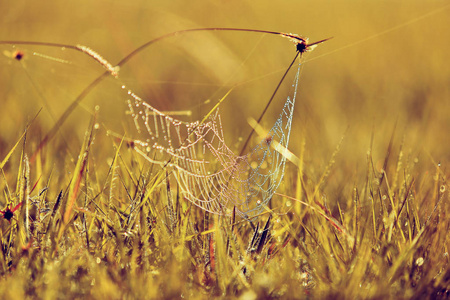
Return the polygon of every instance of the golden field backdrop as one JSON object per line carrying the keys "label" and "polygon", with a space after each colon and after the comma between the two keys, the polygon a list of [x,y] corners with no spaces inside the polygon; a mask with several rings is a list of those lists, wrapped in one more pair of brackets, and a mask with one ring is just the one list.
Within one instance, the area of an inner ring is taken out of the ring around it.
{"label": "golden field backdrop", "polygon": [[[83,90],[104,71],[101,65],[85,54],[67,48],[3,43],[7,41],[34,41],[88,46],[114,65],[140,45],[168,33],[185,29],[223,27],[257,29],[300,34],[312,42],[332,37],[303,57],[289,150],[302,158],[302,169],[288,162],[284,182],[278,191],[293,197],[302,196],[297,175],[301,173],[304,186],[315,190],[312,197],[323,199],[331,214],[358,234],[357,224],[352,228],[351,212],[360,212],[352,207],[354,191],[369,190],[371,174],[388,174],[394,192],[382,190],[400,204],[403,193],[406,201],[410,183],[417,191],[417,224],[425,224],[439,197],[444,217],[448,211],[448,166],[450,155],[450,69],[448,61],[450,50],[450,7],[446,1],[224,1],[18,1],[0,1],[0,162],[20,139],[28,123],[38,114],[28,129],[23,152],[31,156],[42,139]],[[295,53],[295,44],[279,36],[245,32],[203,31],[180,34],[151,45],[120,68],[118,80],[109,76],[93,89],[64,120],[57,133],[44,147],[36,163],[30,162],[30,182],[36,185],[35,193],[51,181],[47,197],[55,200],[60,190],[69,186],[86,130],[96,111],[99,126],[90,155],[96,180],[107,182],[116,143],[125,135],[128,139],[145,139],[145,132],[137,133],[132,119],[126,112],[126,87],[160,110],[179,113],[182,120],[201,120],[227,92],[231,91],[219,108],[226,142],[237,154],[251,129],[247,119],[258,118]],[[416,261],[418,257],[401,252],[412,242],[402,235],[413,225],[406,226],[395,233],[398,239],[394,246],[373,233],[375,243],[386,245],[386,253],[373,246],[374,259],[362,255],[361,261],[380,263],[372,272],[399,267],[391,257]],[[296,65],[294,65],[261,123],[264,129],[271,128],[292,88]],[[3,208],[6,204],[8,184],[15,190],[14,182],[19,180],[20,146],[2,170],[1,187],[5,195],[0,202]],[[354,265],[338,261],[335,271],[343,276],[338,279],[315,277],[319,291],[326,291],[328,281],[337,293]],[[149,280],[154,280],[156,287],[175,285],[181,291],[184,278],[170,282],[156,275],[151,279],[145,276],[128,286],[131,296]],[[375,209],[367,198],[361,210],[373,211],[373,230],[381,236],[386,235],[384,228],[390,219],[380,213],[375,226]],[[17,274],[8,281],[20,291],[28,279]],[[174,276],[180,272],[167,255],[161,264]],[[430,249],[447,257],[441,263],[448,267],[448,245]],[[435,241],[448,240],[443,218]],[[2,245],[6,250],[7,221],[2,219]],[[429,280],[442,267],[429,263]],[[326,229],[331,244],[340,252],[331,229]],[[280,260],[300,251],[289,246]],[[371,295],[379,295],[388,284],[381,282]],[[39,281],[30,296],[41,295]],[[37,268],[38,272],[50,272],[54,281],[59,277],[52,271]],[[99,281],[103,273],[86,270]],[[21,246],[16,243],[11,253],[22,253]],[[328,268],[308,261],[312,269]],[[87,280],[80,295],[92,288]],[[390,155],[388,170],[383,170],[383,164]],[[111,291],[119,291],[120,284],[110,285]],[[193,263],[187,258],[180,268]],[[316,218],[305,219],[305,227]],[[238,287],[236,294],[242,295],[244,288]],[[448,279],[442,279],[439,283],[448,286]],[[127,256],[122,252],[118,259],[126,260]],[[356,292],[348,287],[348,297]],[[287,272],[274,280],[287,278]],[[3,275],[7,264],[0,264]],[[91,297],[111,296],[99,293]],[[396,280],[392,286],[401,290]],[[391,275],[401,274],[396,268]],[[252,144],[261,138],[255,135]],[[361,240],[370,239],[362,233]],[[100,257],[100,250],[92,249]],[[119,138],[112,138],[108,131]]]}
{"label": "golden field backdrop", "polygon": [[[3,40],[43,41],[87,45],[102,55],[113,64],[138,46],[149,40],[174,31],[200,27],[228,27],[260,29],[296,33],[313,41],[329,37],[333,39],[319,46],[308,57],[301,75],[297,110],[294,127],[306,131],[308,148],[329,150],[333,148],[348,127],[348,139],[346,143],[362,146],[347,151],[366,151],[372,132],[383,144],[397,120],[398,134],[406,136],[410,147],[423,149],[434,155],[445,155],[445,133],[448,129],[449,69],[446,65],[446,58],[450,45],[446,34],[449,10],[434,11],[444,6],[445,1],[374,1],[365,3],[354,1],[284,1],[275,4],[270,1],[213,1],[209,2],[161,1],[83,1],[75,3],[14,1],[2,3],[2,23],[0,34]],[[245,82],[240,88],[247,93],[240,97],[232,95],[222,110],[243,110],[230,126],[241,121],[246,126],[246,116],[257,117],[294,54],[294,46],[281,38],[250,33],[228,32],[187,33],[153,45],[121,69],[124,80],[132,81],[134,89],[149,102],[164,109],[179,110],[190,109],[209,98],[214,102],[225,93],[215,92],[221,87]],[[53,124],[48,107],[56,118],[73,100],[81,89],[103,70],[89,58],[73,51],[27,46],[24,62],[27,76],[13,60],[2,54],[2,126],[23,124],[43,106],[43,111],[38,119],[47,128]],[[106,111],[101,116],[107,120],[109,109],[122,112],[123,104],[107,87],[82,102],[88,110],[97,104]],[[73,62],[70,66],[32,55],[33,51]],[[74,122],[86,117],[86,111],[77,109],[67,122]],[[16,136],[23,129],[16,126],[16,131],[2,130],[2,136]],[[207,85],[206,93],[199,87],[189,86],[189,78],[194,83]],[[158,83],[171,81],[185,82],[174,87]],[[278,114],[276,103],[272,109],[273,118]],[[3,51],[13,52],[12,48],[2,45]],[[247,64],[239,71],[239,65],[247,58]],[[289,87],[293,79],[288,79],[284,85]],[[282,104],[285,94],[277,101]],[[37,95],[37,89],[43,92],[42,96]],[[235,71],[239,74],[230,79]]]}

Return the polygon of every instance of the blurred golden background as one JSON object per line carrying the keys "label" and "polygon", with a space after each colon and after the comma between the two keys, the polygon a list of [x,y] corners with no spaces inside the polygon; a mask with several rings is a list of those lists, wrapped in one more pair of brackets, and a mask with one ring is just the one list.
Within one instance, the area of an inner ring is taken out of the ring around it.
{"label": "blurred golden background", "polygon": [[[0,37],[2,41],[36,41],[87,45],[114,64],[143,43],[173,31],[204,27],[226,27],[260,29],[294,33],[310,38],[311,42],[330,37],[334,37],[305,56],[300,82],[290,148],[297,155],[303,139],[306,144],[306,158],[310,174],[320,173],[324,169],[336,146],[345,134],[341,151],[337,159],[337,173],[347,177],[366,168],[366,154],[373,140],[373,152],[375,160],[383,158],[396,123],[394,143],[398,149],[402,143],[406,154],[414,158],[423,157],[429,164],[431,156],[435,161],[448,162],[450,150],[448,135],[450,131],[450,68],[448,62],[449,49],[450,7],[447,1],[224,1],[49,1],[35,2],[18,0],[1,2]],[[95,106],[100,106],[99,120],[104,126],[98,138],[102,139],[107,129],[133,136],[133,121],[124,114],[126,95],[120,88],[123,83],[151,104],[162,110],[190,110],[193,114],[189,120],[201,119],[231,87],[238,85],[220,107],[228,144],[239,148],[239,137],[245,138],[250,130],[247,117],[258,117],[295,53],[295,46],[285,39],[275,36],[241,32],[214,32],[210,31],[184,34],[156,43],[145,50],[121,68],[119,80],[110,77],[95,88],[65,122],[60,130],[68,145],[75,146],[71,152],[76,155]],[[1,48],[0,69],[0,153],[3,158],[20,136],[29,120],[42,108],[37,120],[30,130],[29,143],[36,145],[70,104],[89,83],[104,71],[99,64],[80,52],[40,46],[13,46],[2,44]],[[294,67],[261,124],[268,129],[280,112],[293,80]],[[19,62],[10,57],[15,50],[24,51],[25,57]]]}

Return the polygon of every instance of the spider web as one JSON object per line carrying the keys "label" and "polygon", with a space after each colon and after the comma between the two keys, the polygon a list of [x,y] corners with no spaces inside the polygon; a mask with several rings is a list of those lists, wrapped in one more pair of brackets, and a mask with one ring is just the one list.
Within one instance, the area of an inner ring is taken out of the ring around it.
{"label": "spider web", "polygon": [[127,113],[131,115],[139,132],[146,131],[147,140],[135,140],[135,149],[150,162],[172,171],[181,191],[181,196],[190,201],[197,206],[209,212],[224,215],[230,215],[234,206],[239,215],[247,217],[253,216],[261,212],[270,200],[283,179],[286,159],[281,150],[288,147],[300,70],[300,63],[292,85],[293,89],[292,95],[288,97],[280,114],[267,136],[246,155],[236,155],[225,143],[219,109],[203,122],[184,122],[160,111],[129,90],[128,109]]}

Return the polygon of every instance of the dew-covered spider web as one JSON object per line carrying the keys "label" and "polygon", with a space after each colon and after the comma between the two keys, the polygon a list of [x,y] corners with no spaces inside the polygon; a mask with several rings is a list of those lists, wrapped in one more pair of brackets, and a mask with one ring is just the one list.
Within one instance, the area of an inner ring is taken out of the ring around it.
{"label": "dew-covered spider web", "polygon": [[300,63],[292,87],[292,95],[288,97],[279,116],[265,138],[245,155],[239,155],[233,152],[227,144],[224,137],[220,114],[218,109],[203,122],[187,122],[179,120],[160,111],[139,97],[133,91],[128,91],[128,112],[134,120],[137,129],[145,135],[147,139],[135,141],[135,149],[149,161],[171,172],[179,185],[182,197],[203,209],[216,214],[229,215],[235,206],[237,214],[244,216],[253,216],[261,212],[270,200],[283,179],[286,160],[282,150],[288,147],[300,70]]}

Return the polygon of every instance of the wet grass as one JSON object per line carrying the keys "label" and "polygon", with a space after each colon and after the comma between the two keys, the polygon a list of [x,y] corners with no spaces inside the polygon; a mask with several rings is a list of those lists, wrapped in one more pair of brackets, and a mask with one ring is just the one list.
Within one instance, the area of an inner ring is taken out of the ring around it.
{"label": "wet grass", "polygon": [[[74,298],[78,297],[107,298],[208,298],[212,296],[258,298],[278,297],[349,298],[446,298],[449,294],[448,246],[449,242],[449,206],[446,175],[441,165],[435,163],[429,171],[421,171],[418,162],[404,153],[401,144],[396,147],[394,141],[389,145],[381,172],[374,169],[372,156],[368,152],[365,172],[355,174],[351,181],[341,182],[342,188],[338,201],[323,192],[328,176],[316,181],[303,172],[287,171],[287,182],[299,181],[300,185],[288,184],[281,188],[265,213],[251,223],[235,216],[222,217],[202,211],[180,197],[176,187],[167,181],[154,186],[151,166],[131,149],[116,144],[109,147],[114,160],[108,165],[98,164],[100,158],[93,155],[93,147],[107,147],[93,143],[96,133],[95,126],[87,128],[85,140],[72,169],[58,173],[52,165],[55,154],[50,147],[31,162],[23,149],[23,137],[2,169],[2,188],[6,202],[1,223],[1,253],[2,295],[20,298]],[[40,178],[29,176],[41,169]],[[296,195],[300,195],[300,200],[288,195]],[[337,168],[330,162],[329,169]]]}

